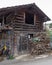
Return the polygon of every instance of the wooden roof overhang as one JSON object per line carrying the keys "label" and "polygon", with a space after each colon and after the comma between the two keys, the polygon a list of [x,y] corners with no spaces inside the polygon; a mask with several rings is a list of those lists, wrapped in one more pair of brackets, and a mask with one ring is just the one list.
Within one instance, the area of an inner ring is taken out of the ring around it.
{"label": "wooden roof overhang", "polygon": [[28,12],[34,14],[34,13],[39,15],[44,18],[46,18],[46,21],[50,21],[51,19],[43,12],[41,10],[38,6],[37,8],[37,4],[36,6],[33,2],[33,4],[29,4],[16,6],[11,7],[3,8],[0,9],[0,18],[1,20],[3,16],[7,17],[10,13],[13,13],[21,11],[26,12]]}

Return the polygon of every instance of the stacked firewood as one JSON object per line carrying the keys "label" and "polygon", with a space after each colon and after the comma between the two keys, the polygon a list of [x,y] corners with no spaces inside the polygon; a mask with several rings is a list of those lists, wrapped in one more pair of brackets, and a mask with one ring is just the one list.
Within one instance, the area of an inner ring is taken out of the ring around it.
{"label": "stacked firewood", "polygon": [[40,32],[35,34],[37,35],[29,41],[29,50],[32,55],[39,55],[50,51],[50,40],[47,34],[46,33],[42,33]]}

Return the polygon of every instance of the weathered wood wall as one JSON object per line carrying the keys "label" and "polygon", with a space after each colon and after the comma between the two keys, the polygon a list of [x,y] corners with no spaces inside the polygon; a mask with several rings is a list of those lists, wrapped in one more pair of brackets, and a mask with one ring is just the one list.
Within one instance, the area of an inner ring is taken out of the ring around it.
{"label": "weathered wood wall", "polygon": [[42,22],[37,20],[37,18],[35,14],[33,14],[34,16],[34,25],[30,24],[26,24],[25,21],[25,14],[27,13],[23,12],[17,12],[19,13],[11,14],[6,18],[7,23],[8,21],[9,23],[8,24],[13,27],[14,30],[23,31],[32,31],[36,32],[37,31],[41,31],[43,28],[43,23]]}

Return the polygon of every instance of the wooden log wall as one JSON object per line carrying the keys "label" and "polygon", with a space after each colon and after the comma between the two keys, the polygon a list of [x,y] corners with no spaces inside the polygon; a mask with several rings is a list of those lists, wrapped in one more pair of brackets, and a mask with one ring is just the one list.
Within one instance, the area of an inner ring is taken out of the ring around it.
{"label": "wooden log wall", "polygon": [[43,30],[43,24],[42,17],[38,15],[36,15],[35,27],[36,26],[38,30],[39,31]]}
{"label": "wooden log wall", "polygon": [[14,29],[14,30],[18,31],[16,30],[21,31],[40,31],[41,29],[42,23],[39,21],[37,21],[36,16],[35,14],[34,17],[34,25],[28,24],[25,23],[25,13],[24,12],[20,12],[20,14],[18,11],[18,13],[14,15],[11,19],[11,22],[9,23],[11,27],[12,26]]}

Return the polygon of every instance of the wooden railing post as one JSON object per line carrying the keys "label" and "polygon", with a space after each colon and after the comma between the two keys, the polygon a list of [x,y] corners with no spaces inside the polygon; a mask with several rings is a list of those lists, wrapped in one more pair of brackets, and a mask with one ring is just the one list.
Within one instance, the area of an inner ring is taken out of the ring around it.
{"label": "wooden railing post", "polygon": [[2,27],[3,29],[5,24],[4,21],[4,15],[3,18],[2,23]]}

